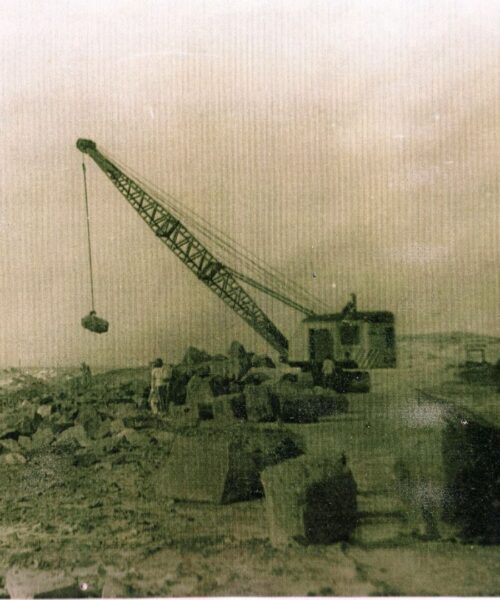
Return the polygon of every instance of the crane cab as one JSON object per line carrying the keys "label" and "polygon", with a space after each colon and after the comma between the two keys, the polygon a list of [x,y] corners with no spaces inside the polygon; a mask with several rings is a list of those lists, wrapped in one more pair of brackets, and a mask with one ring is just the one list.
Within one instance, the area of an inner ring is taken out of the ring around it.
{"label": "crane cab", "polygon": [[396,368],[395,320],[393,313],[386,311],[357,311],[355,296],[353,300],[339,313],[309,316],[302,321],[294,337],[290,340],[289,357],[289,364],[303,365],[320,364],[328,357],[337,362],[355,361],[360,369],[375,369]]}

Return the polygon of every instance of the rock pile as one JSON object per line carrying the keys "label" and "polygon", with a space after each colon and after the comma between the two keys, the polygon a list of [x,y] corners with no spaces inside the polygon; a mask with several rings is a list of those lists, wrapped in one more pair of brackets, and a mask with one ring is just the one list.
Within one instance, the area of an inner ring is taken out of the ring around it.
{"label": "rock pile", "polygon": [[[43,395],[37,394],[29,387],[16,393],[17,407],[12,405],[12,397],[3,397],[3,407],[0,416],[0,464],[22,464],[38,453],[50,449],[56,452],[68,452],[76,465],[88,466],[106,458],[113,460],[132,460],[130,451],[134,449],[147,450],[148,447],[163,446],[172,442],[173,434],[165,430],[164,420],[153,417],[144,402],[145,378],[124,383],[115,382],[109,377],[97,377],[90,387],[82,388],[77,379],[61,385],[45,386]],[[127,455],[119,459],[121,453]]]}
{"label": "rock pile", "polygon": [[210,420],[224,422],[236,421],[265,422],[278,421],[296,423],[315,422],[321,417],[347,411],[348,399],[332,391],[314,385],[311,373],[285,367],[277,369],[269,357],[249,354],[239,342],[233,342],[226,356],[209,356],[206,352],[190,347],[180,365],[174,367],[169,392],[169,402],[179,408],[173,410],[174,417],[186,424]]}

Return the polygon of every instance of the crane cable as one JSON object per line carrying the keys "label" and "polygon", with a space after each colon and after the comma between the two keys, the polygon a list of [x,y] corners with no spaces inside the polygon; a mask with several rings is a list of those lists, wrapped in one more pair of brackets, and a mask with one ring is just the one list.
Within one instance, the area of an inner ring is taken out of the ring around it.
{"label": "crane cable", "polygon": [[91,299],[92,311],[95,311],[94,290],[93,274],[92,253],[91,246],[90,223],[89,212],[87,187],[86,170],[85,162],[83,160],[82,165],[83,178],[84,186],[84,194],[86,215],[87,229],[88,254],[89,268]]}
{"label": "crane cable", "polygon": [[199,214],[190,214],[183,210],[176,199],[170,194],[162,190],[132,169],[124,164],[109,153],[105,153],[125,172],[131,173],[144,189],[150,188],[153,196],[162,204],[168,208],[185,222],[191,223],[199,233],[203,234],[211,241],[228,253],[232,253],[234,257],[238,257],[247,263],[247,267],[254,271],[260,272],[260,276],[269,280],[271,285],[279,283],[293,295],[302,297],[314,302],[324,306],[324,302],[315,297],[311,292],[296,282],[292,282],[275,268],[266,263],[260,258],[246,249],[246,253],[242,252],[241,244],[238,248],[236,241],[219,230],[219,235],[215,233],[218,229]]}

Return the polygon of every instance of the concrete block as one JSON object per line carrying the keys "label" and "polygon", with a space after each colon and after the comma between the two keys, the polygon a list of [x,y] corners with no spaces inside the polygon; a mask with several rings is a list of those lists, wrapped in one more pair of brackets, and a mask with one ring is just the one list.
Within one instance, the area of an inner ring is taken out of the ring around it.
{"label": "concrete block", "polygon": [[37,449],[46,446],[50,445],[55,438],[55,436],[50,427],[39,427],[37,431],[33,435],[31,439],[32,447]]}
{"label": "concrete block", "polygon": [[245,398],[240,392],[235,394],[231,394],[215,397],[212,403],[213,418],[218,421],[224,421],[245,420],[247,416]]}
{"label": "concrete block", "polygon": [[155,476],[155,486],[160,496],[176,499],[201,502],[224,503],[251,498],[262,493],[258,469],[251,455],[240,446],[227,439],[214,436],[178,436],[172,446],[170,456],[163,470]]}
{"label": "concrete block", "polygon": [[265,469],[261,475],[266,501],[266,512],[271,542],[274,546],[286,545],[293,540],[301,542],[327,544],[349,539],[356,526],[357,516],[357,487],[351,472],[345,465],[342,458],[335,459],[329,458],[311,460],[308,456],[302,456]]}
{"label": "concrete block", "polygon": [[275,421],[277,412],[278,412],[276,404],[273,400],[272,396],[268,387],[260,385],[247,385],[244,389],[244,394],[246,402],[246,409],[248,421],[255,422],[266,422]]}
{"label": "concrete block", "polygon": [[37,408],[37,414],[43,418],[45,418],[51,415],[53,409],[52,405],[48,404],[43,404]]}
{"label": "concrete block", "polygon": [[186,388],[186,403],[190,406],[195,407],[200,403],[211,403],[214,397],[215,397],[208,378],[195,375],[189,381]]}
{"label": "concrete block", "polygon": [[76,425],[65,430],[59,435],[55,443],[57,445],[69,444],[73,444],[81,447],[85,447],[89,445],[90,441],[82,425]]}
{"label": "concrete block", "polygon": [[0,455],[0,464],[7,465],[12,465],[25,464],[27,461],[23,455],[19,453],[9,453]]}

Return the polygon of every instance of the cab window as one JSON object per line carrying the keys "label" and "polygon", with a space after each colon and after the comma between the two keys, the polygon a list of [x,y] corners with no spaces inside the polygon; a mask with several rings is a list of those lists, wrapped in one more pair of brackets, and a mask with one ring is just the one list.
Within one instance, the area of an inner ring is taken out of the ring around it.
{"label": "cab window", "polygon": [[358,325],[354,325],[347,323],[343,323],[340,327],[340,340],[342,345],[358,345],[360,342],[360,328]]}

